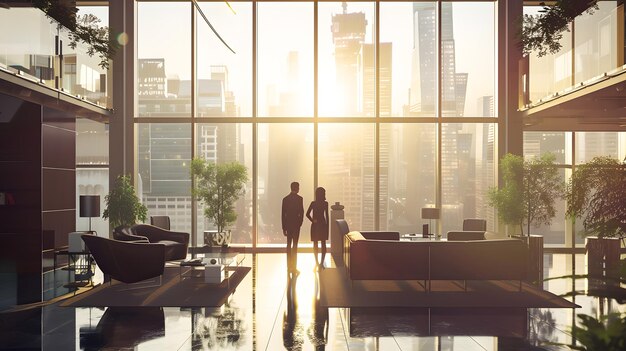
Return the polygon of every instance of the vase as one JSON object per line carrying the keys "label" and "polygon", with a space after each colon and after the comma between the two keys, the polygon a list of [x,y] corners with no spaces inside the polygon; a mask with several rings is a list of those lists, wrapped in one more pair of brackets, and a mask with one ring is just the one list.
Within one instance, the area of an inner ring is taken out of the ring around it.
{"label": "vase", "polygon": [[204,246],[216,246],[227,247],[230,245],[232,238],[232,234],[230,230],[225,231],[221,232],[218,232],[214,230],[208,230],[204,232]]}
{"label": "vase", "polygon": [[618,281],[620,265],[620,249],[621,247],[619,238],[609,238],[587,237],[586,244],[587,272],[590,278],[588,280],[589,288],[594,289],[604,288],[607,285],[620,286]]}
{"label": "vase", "polygon": [[543,251],[543,235],[515,235],[514,237],[523,241],[528,245],[528,256],[527,281],[538,287],[543,287],[543,264],[544,260]]}

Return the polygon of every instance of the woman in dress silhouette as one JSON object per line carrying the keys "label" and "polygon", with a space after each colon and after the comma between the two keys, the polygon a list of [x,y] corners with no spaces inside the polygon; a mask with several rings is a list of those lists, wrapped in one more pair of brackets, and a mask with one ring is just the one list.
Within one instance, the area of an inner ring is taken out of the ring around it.
{"label": "woman in dress silhouette", "polygon": [[[315,200],[310,205],[306,213],[307,218],[312,222],[311,227],[311,239],[313,242],[313,248],[315,257],[316,265],[320,265],[323,267],[326,251],[326,240],[328,240],[329,227],[328,204],[326,200],[325,191],[324,187],[318,187],[315,192]],[[321,241],[321,260],[318,262],[318,241]]]}

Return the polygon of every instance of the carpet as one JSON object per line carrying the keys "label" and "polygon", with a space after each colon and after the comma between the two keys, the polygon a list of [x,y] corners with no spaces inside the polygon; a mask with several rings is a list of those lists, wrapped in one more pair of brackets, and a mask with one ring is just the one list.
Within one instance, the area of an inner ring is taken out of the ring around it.
{"label": "carpet", "polygon": [[464,290],[463,282],[453,281],[433,281],[431,291],[427,292],[422,283],[415,281],[350,281],[344,268],[328,268],[320,271],[320,285],[321,289],[320,300],[321,305],[325,307],[522,307],[553,308],[574,308],[579,306],[547,291],[542,290],[526,283],[522,283],[522,290],[519,292],[519,282],[503,281],[467,281],[467,291]]}
{"label": "carpet", "polygon": [[234,291],[247,274],[251,268],[239,266],[229,272],[229,277],[219,284],[206,284],[201,277],[192,277],[187,276],[181,280],[179,267],[165,267],[161,286],[146,287],[138,289],[128,290],[129,285],[117,282],[112,284],[106,283],[86,292],[68,299],[59,305],[65,307],[119,307],[142,306],[165,307],[220,307]]}

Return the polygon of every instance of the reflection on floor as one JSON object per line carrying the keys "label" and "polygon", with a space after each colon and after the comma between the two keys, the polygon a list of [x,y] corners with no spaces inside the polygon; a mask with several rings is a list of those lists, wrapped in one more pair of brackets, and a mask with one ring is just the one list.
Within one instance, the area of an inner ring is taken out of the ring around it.
{"label": "reflection on floor", "polygon": [[[243,264],[253,268],[223,306],[215,308],[140,307],[136,308],[64,308],[55,304],[40,308],[0,315],[0,349],[87,350],[114,350],[125,349],[150,350],[433,350],[550,350],[567,348],[548,346],[544,342],[572,343],[568,331],[578,312],[594,315],[599,311],[625,311],[624,306],[611,301],[582,296],[567,299],[583,307],[579,309],[471,308],[324,308],[319,302],[319,277],[311,254],[299,254],[299,276],[288,279],[285,256],[278,254],[247,254]],[[585,272],[585,255],[554,254],[545,256],[545,278]],[[585,289],[586,280],[559,279],[544,282],[544,288],[556,294]],[[325,265],[332,266],[329,258]]]}

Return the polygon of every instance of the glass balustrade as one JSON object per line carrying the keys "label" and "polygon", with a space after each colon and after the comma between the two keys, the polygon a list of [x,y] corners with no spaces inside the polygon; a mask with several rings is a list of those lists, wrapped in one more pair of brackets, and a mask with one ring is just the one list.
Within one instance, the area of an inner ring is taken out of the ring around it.
{"label": "glass balustrade", "polygon": [[75,48],[71,47],[70,31],[54,20],[49,18],[39,9],[24,7],[12,7],[8,9],[0,8],[0,69],[18,75],[23,78],[40,83],[50,88],[59,90],[67,94],[105,108],[110,108],[110,86],[107,79],[108,71],[99,66],[100,58],[97,54],[90,56],[87,52],[88,48],[86,44],[79,42]]}
{"label": "glass balustrade", "polygon": [[[522,59],[520,67],[525,67],[520,70],[521,86],[521,107],[530,107],[608,78],[624,70],[624,5],[616,1],[600,1],[597,8],[591,13],[584,12],[568,25],[568,30],[564,32],[560,41],[561,49],[556,53],[539,57],[537,52],[532,52]],[[536,15],[540,13],[542,6],[524,6],[524,14]]]}

